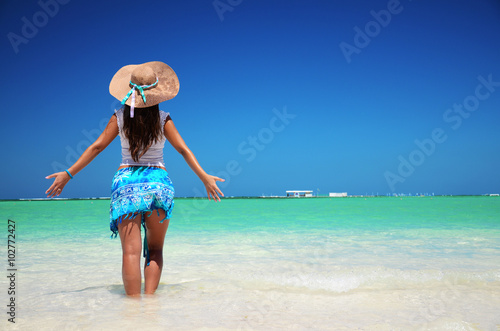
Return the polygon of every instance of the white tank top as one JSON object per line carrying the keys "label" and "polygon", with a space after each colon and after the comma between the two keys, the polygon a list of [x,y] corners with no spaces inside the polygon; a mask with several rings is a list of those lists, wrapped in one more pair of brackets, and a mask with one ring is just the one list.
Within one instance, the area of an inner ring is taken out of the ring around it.
{"label": "white tank top", "polygon": [[[125,109],[121,108],[115,111],[118,125],[122,151],[121,152],[122,156],[122,160],[120,166],[124,165],[131,166],[159,166],[164,167],[163,152],[164,146],[166,139],[163,133],[161,139],[155,143],[151,145],[144,155],[141,156],[138,162],[133,160],[129,150],[129,142],[125,135],[123,131],[123,122],[124,124],[123,116],[124,110]],[[169,115],[169,113],[160,110],[160,122],[163,128],[166,120]]]}

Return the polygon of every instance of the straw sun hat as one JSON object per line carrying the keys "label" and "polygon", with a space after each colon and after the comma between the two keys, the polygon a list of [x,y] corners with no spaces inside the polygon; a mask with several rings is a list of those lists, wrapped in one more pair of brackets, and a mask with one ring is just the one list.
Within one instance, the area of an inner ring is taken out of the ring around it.
{"label": "straw sun hat", "polygon": [[136,107],[142,108],[152,106],[175,97],[179,90],[179,81],[173,69],[165,63],[156,61],[135,65],[128,65],[121,68],[113,77],[110,83],[109,88],[110,94],[124,104],[131,106],[131,117],[133,117],[133,109]]}

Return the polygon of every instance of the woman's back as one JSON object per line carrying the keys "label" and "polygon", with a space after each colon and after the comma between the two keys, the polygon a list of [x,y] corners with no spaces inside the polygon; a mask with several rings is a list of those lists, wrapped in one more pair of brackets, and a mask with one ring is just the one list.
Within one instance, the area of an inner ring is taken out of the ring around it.
{"label": "woman's back", "polygon": [[[138,159],[134,160],[130,147],[130,142],[126,134],[126,130],[124,130],[125,116],[125,108],[121,108],[115,111],[121,144],[121,150],[122,159],[120,165],[141,166],[155,166],[164,167],[163,150],[166,139],[163,133],[156,139],[151,139],[150,143],[145,152],[142,149],[137,151]],[[159,111],[159,122],[162,128],[169,117],[169,113],[163,111]],[[148,110],[144,109],[137,112],[135,118],[128,120],[137,121],[141,111],[155,111],[153,110]]]}

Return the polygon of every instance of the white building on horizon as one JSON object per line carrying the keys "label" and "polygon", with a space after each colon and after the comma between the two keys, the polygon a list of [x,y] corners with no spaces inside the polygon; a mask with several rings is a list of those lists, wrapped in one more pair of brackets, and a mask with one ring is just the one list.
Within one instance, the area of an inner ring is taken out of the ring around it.
{"label": "white building on horizon", "polygon": [[347,192],[338,193],[332,192],[330,194],[329,192],[329,197],[347,197]]}
{"label": "white building on horizon", "polygon": [[311,190],[287,190],[286,192],[286,196],[289,197],[313,197],[313,191]]}

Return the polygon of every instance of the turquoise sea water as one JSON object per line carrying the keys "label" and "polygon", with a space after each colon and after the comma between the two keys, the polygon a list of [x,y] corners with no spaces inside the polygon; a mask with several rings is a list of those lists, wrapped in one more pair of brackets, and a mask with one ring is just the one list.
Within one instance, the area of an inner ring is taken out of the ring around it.
{"label": "turquoise sea water", "polygon": [[[16,222],[16,324],[8,323],[5,304],[2,325],[14,330],[134,330],[138,328],[152,330],[499,330],[500,323],[500,197],[385,197],[372,198],[225,199],[218,203],[197,199],[177,199],[165,243],[162,281],[156,296],[133,299],[125,297],[121,277],[121,249],[119,239],[109,239],[109,200],[0,201],[0,213],[4,224],[3,247],[7,247],[7,218]],[[8,303],[6,276],[0,284],[2,302]],[[6,261],[3,257],[4,274],[8,275]]]}

